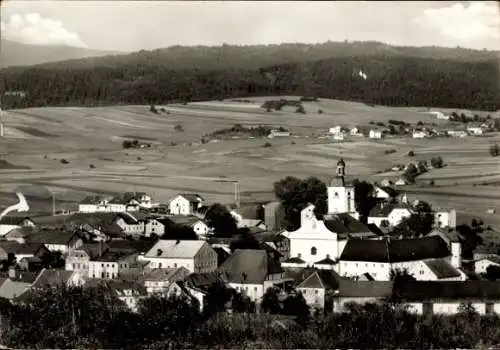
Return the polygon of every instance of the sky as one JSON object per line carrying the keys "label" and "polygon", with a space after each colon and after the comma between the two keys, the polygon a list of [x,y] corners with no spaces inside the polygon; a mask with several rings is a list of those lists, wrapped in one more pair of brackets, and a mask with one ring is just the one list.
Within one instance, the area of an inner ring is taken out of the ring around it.
{"label": "sky", "polygon": [[477,49],[500,49],[500,8],[496,1],[382,1],[378,2],[366,1],[302,2],[266,1],[78,1],[6,0],[1,3],[1,30],[2,38],[29,44],[81,46],[96,49],[130,52],[143,49],[148,50],[176,45],[220,45],[224,43],[237,45],[278,44],[283,42],[321,43],[327,41],[378,41],[394,45],[463,47]]}

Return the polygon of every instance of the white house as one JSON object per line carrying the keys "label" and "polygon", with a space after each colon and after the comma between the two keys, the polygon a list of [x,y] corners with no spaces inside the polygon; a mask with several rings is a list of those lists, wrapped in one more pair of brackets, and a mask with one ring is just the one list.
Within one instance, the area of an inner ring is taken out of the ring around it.
{"label": "white house", "polygon": [[174,225],[187,227],[191,228],[197,235],[201,239],[205,239],[211,232],[211,230],[205,222],[201,219],[196,216],[190,215],[173,215],[175,216],[170,216],[163,219],[159,219],[160,223],[161,223],[166,227],[165,231],[167,231],[169,226],[173,224]]}
{"label": "white house", "polygon": [[34,227],[37,225],[28,217],[21,217],[5,216],[0,219],[0,236],[4,236],[9,232],[14,229],[25,227]]}
{"label": "white house", "polygon": [[403,219],[411,216],[413,212],[412,208],[408,204],[404,203],[389,203],[381,202],[371,210],[368,216],[367,221],[368,224],[374,224],[378,227],[382,227],[384,221],[391,227],[397,226]]}
{"label": "white house", "polygon": [[204,200],[200,195],[194,194],[188,193],[190,194],[179,194],[169,202],[169,206],[170,214],[177,215],[190,215],[194,214],[196,210],[202,206]]}
{"label": "white house", "polygon": [[200,273],[213,271],[217,269],[217,254],[211,246],[207,242],[200,240],[159,240],[141,259],[150,261],[151,268],[159,268],[184,267],[191,272]]}
{"label": "white house", "polygon": [[341,133],[342,129],[342,127],[340,126],[337,126],[333,127],[329,129],[329,133],[333,134],[333,135]]}
{"label": "white house", "polygon": [[163,235],[165,231],[164,226],[158,219],[148,217],[141,212],[124,212],[118,214],[114,220],[115,223],[122,229],[125,234],[130,235],[134,235],[141,236],[150,237],[153,233],[157,235]]}
{"label": "white house", "polygon": [[383,134],[381,130],[371,129],[369,132],[369,138],[374,139],[382,139],[383,135]]}
{"label": "white house", "polygon": [[444,112],[436,111],[431,111],[428,113],[433,115],[438,119],[445,120],[449,120],[450,118],[450,116],[443,113]]}
{"label": "white house", "polygon": [[340,141],[344,141],[347,137],[347,135],[343,132],[339,132],[341,133],[336,133],[332,135],[333,140]]}
{"label": "white house", "polygon": [[350,129],[349,134],[352,136],[363,136],[363,134],[358,127],[354,127]]}
{"label": "white house", "polygon": [[476,274],[486,274],[488,267],[493,266],[499,266],[500,268],[500,257],[498,256],[485,256],[474,261],[474,270]]}
{"label": "white house", "polygon": [[130,269],[132,264],[137,260],[137,254],[124,252],[116,252],[108,250],[100,256],[89,260],[89,278],[96,279],[113,279],[118,278],[120,274]]}
{"label": "white house", "polygon": [[500,314],[500,284],[495,281],[473,280],[465,281],[428,282],[420,281],[412,281],[399,285],[395,291],[404,301],[403,303],[408,307],[408,311],[418,314],[430,315],[434,314],[449,315],[453,315],[458,313],[462,305],[470,305],[481,315],[487,315]]}
{"label": "white house", "polygon": [[452,242],[450,251],[446,242],[440,236],[429,236],[415,239],[400,239],[392,240],[388,239],[372,240],[351,239],[347,243],[336,268],[339,275],[346,277],[358,277],[368,273],[375,281],[388,281],[392,270],[406,270],[418,280],[465,280],[467,276],[460,270],[462,262],[460,242]]}
{"label": "white house", "polygon": [[420,139],[427,138],[429,137],[429,133],[426,131],[418,130],[414,130],[412,136],[414,138]]}
{"label": "white house", "polygon": [[141,280],[143,281],[146,288],[148,294],[163,294],[167,291],[170,284],[174,282],[182,280],[190,274],[190,271],[183,267],[179,267],[177,268],[155,269],[146,274]]}
{"label": "white house", "polygon": [[468,135],[468,133],[464,130],[447,130],[447,134],[450,136],[455,137],[461,137],[461,138],[469,136]]}
{"label": "white house", "polygon": [[386,200],[398,197],[399,193],[391,187],[389,186],[381,186],[375,185],[374,187],[373,196],[374,198]]}
{"label": "white house", "polygon": [[41,231],[35,232],[28,236],[26,240],[31,243],[39,243],[44,245],[48,250],[53,252],[58,251],[63,254],[67,254],[71,249],[77,249],[83,245],[83,241],[76,233],[59,230],[50,229],[42,229]]}
{"label": "white house", "polygon": [[107,205],[109,201],[111,198],[110,197],[96,196],[88,196],[82,200],[79,204],[79,212],[84,213],[106,212],[107,211]]}
{"label": "white house", "polygon": [[333,296],[338,294],[340,278],[337,273],[331,270],[316,270],[312,269],[306,272],[306,277],[302,279],[296,287],[296,290],[302,294],[307,304],[313,309],[323,309],[327,308],[331,310],[333,307]]}
{"label": "white house", "polygon": [[268,288],[284,282],[285,274],[278,262],[270,258],[265,250],[254,250],[238,249],[220,266],[219,271],[223,272],[227,279],[229,286],[247,296],[253,301],[259,303]]}
{"label": "white house", "polygon": [[481,136],[484,134],[484,130],[486,130],[480,125],[468,125],[467,128],[467,132],[472,135],[477,136]]}
{"label": "white house", "polygon": [[442,228],[448,227],[449,228],[456,228],[456,209],[452,209],[448,211],[439,211],[435,212],[435,222],[437,227]]}

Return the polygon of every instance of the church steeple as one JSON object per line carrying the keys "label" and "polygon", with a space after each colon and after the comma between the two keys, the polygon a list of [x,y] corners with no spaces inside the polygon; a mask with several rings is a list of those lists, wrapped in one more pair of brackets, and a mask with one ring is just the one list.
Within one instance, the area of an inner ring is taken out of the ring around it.
{"label": "church steeple", "polygon": [[336,176],[341,182],[342,186],[345,186],[345,179],[344,181],[345,173],[345,163],[342,157],[341,157],[339,161],[337,163]]}

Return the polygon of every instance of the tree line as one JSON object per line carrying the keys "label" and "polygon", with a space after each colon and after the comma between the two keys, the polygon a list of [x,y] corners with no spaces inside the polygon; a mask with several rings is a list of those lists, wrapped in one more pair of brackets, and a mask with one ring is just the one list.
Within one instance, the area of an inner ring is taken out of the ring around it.
{"label": "tree line", "polygon": [[[300,298],[283,302],[284,310],[274,300],[266,300],[267,308],[258,312],[253,309],[242,308],[244,299],[216,286],[209,290],[205,307],[201,313],[198,304],[182,297],[171,297],[151,296],[141,300],[136,313],[129,310],[106,285],[91,288],[73,287],[49,288],[35,292],[21,304],[12,304],[6,299],[0,300],[1,329],[0,342],[10,347],[27,348],[118,348],[122,349],[209,348],[292,348],[315,349],[354,348],[417,349],[430,348],[473,348],[479,345],[490,346],[500,343],[500,318],[495,315],[479,316],[470,303],[462,303],[457,314],[452,316],[412,314],[396,300],[386,300],[379,303],[357,304],[346,304],[340,312],[317,315],[286,311],[299,309],[308,312]],[[232,314],[226,311],[232,307]],[[232,303],[224,303],[231,298]]]}
{"label": "tree line", "polygon": [[[2,108],[17,108],[47,106],[98,106],[124,104],[144,104],[148,105],[220,99],[246,96],[279,95],[293,95],[310,96],[313,101],[318,98],[330,98],[363,102],[370,105],[376,104],[394,106],[429,106],[468,109],[493,110],[500,109],[500,89],[497,83],[498,67],[496,59],[487,59],[471,62],[446,59],[436,59],[378,54],[369,56],[337,57],[313,61],[265,65],[257,68],[248,66],[238,67],[231,65],[211,69],[190,67],[173,68],[154,58],[149,64],[141,63],[137,55],[109,57],[106,64],[83,67],[69,61],[56,66],[44,65],[25,68],[10,68],[1,70],[0,83],[4,92],[22,91],[25,95],[11,94],[2,96]],[[361,70],[368,76],[365,80],[355,73]]]}

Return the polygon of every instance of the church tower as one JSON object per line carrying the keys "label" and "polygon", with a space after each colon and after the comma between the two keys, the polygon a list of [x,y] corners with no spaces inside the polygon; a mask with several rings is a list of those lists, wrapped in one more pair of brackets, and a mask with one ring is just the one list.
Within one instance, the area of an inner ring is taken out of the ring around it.
{"label": "church tower", "polygon": [[336,175],[331,181],[328,188],[328,214],[352,213],[356,213],[354,198],[354,187],[350,185],[346,185],[345,180],[345,168],[346,164],[342,158],[337,162]]}

